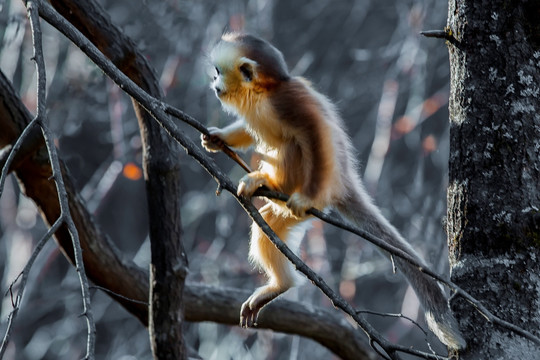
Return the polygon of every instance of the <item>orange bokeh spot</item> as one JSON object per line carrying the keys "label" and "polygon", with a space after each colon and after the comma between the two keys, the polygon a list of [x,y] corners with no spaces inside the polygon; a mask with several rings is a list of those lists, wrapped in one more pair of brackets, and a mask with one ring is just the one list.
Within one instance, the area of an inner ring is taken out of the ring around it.
{"label": "orange bokeh spot", "polygon": [[394,125],[394,130],[398,133],[396,134],[402,135],[406,134],[413,130],[415,128],[415,124],[410,117],[406,116],[403,116],[398,119]]}
{"label": "orange bokeh spot", "polygon": [[245,18],[243,14],[239,13],[240,14],[233,14],[229,19],[229,25],[231,30],[234,31],[239,32],[243,30],[245,25]]}
{"label": "orange bokeh spot", "polygon": [[424,152],[426,155],[436,150],[438,145],[437,142],[436,138],[432,135],[428,135],[423,141],[422,145]]}
{"label": "orange bokeh spot", "polygon": [[352,280],[344,280],[340,283],[339,290],[340,294],[347,300],[351,300],[354,296],[356,292],[356,285],[354,281]]}
{"label": "orange bokeh spot", "polygon": [[441,102],[434,96],[430,98],[425,100],[423,104],[423,111],[424,115],[426,118],[432,115],[441,108],[442,105]]}
{"label": "orange bokeh spot", "polygon": [[125,164],[123,170],[123,176],[127,178],[134,181],[139,180],[142,176],[142,172],[141,168],[132,162],[128,162],[130,163]]}

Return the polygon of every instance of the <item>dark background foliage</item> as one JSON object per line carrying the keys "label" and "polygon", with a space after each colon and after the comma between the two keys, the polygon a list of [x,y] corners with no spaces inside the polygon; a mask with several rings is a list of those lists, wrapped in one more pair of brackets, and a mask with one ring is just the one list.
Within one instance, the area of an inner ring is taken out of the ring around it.
{"label": "dark background foliage", "polygon": [[[443,42],[420,38],[419,30],[442,28],[446,23],[447,3],[435,0],[401,1],[333,1],[329,0],[301,1],[271,0],[231,1],[100,1],[115,22],[137,43],[158,73],[167,101],[210,126],[222,126],[230,121],[210,90],[206,53],[224,30],[244,30],[267,38],[282,51],[293,74],[309,78],[317,89],[335,101],[348,127],[368,189],[384,213],[439,272],[447,271],[443,218],[446,212],[445,193],[447,182],[448,134],[448,54]],[[144,183],[141,177],[141,143],[130,99],[98,70],[80,51],[50,27],[43,24],[48,83],[48,111],[61,154],[78,183],[89,208],[122,252],[145,268],[150,259]],[[190,266],[189,281],[252,289],[262,282],[247,261],[249,222],[242,209],[228,196],[215,197],[216,183],[185,154],[180,158],[183,180],[182,219]],[[86,327],[81,318],[80,292],[76,274],[51,241],[35,263],[7,356],[17,359],[73,359],[84,355]],[[416,298],[400,275],[393,275],[391,264],[363,240],[315,221],[300,250],[303,259],[357,308],[405,314],[422,322]],[[324,347],[301,338],[267,331],[248,331],[209,323],[189,324],[186,329],[187,341],[206,359],[311,359],[326,359],[332,356]],[[19,195],[16,181],[8,181],[0,203],[0,274],[2,295],[21,270],[45,227],[31,201]],[[35,75],[31,57],[31,38],[22,1],[0,1],[0,68],[8,76],[31,111],[35,108]],[[93,290],[92,304],[97,322],[97,359],[140,359],[151,358],[147,330],[100,290]],[[370,320],[392,340],[425,348],[424,335],[407,321],[372,316]],[[312,284],[304,283],[284,296],[310,304],[330,306],[328,301]],[[234,180],[243,176],[242,170],[220,153],[214,157]],[[1,299],[1,334],[11,305],[9,293]],[[199,135],[186,128],[193,140]]]}

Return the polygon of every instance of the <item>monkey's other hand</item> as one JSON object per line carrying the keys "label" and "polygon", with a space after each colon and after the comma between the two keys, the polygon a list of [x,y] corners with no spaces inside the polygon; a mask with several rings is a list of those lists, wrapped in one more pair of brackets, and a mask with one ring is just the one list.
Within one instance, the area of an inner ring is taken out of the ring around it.
{"label": "monkey's other hand", "polygon": [[221,137],[221,129],[215,127],[211,127],[207,129],[209,130],[209,135],[201,134],[201,145],[204,147],[206,151],[211,152],[217,152],[221,150],[225,144],[225,143]]}
{"label": "monkey's other hand", "polygon": [[257,171],[245,175],[241,179],[237,191],[237,195],[246,197],[250,198],[256,190],[260,187],[264,185],[268,185],[267,179],[264,175]]}
{"label": "monkey's other hand", "polygon": [[313,207],[314,207],[312,200],[308,197],[300,193],[293,193],[290,197],[286,204],[294,216],[302,218],[306,216],[306,211]]}

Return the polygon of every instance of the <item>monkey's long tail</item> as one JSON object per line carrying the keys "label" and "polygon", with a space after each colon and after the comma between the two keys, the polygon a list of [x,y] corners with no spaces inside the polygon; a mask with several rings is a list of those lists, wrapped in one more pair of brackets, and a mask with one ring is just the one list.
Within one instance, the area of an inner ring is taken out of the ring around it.
{"label": "monkey's long tail", "polygon": [[[459,330],[457,322],[449,307],[447,299],[440,285],[433,279],[402,259],[394,257],[396,266],[405,276],[417,295],[424,309],[427,323],[429,327],[442,343],[453,349],[461,349],[466,347],[466,343]],[[425,263],[393,226],[383,216],[361,186],[349,192],[347,197],[335,207],[340,213],[355,224],[392,245],[410,254],[421,265]]]}

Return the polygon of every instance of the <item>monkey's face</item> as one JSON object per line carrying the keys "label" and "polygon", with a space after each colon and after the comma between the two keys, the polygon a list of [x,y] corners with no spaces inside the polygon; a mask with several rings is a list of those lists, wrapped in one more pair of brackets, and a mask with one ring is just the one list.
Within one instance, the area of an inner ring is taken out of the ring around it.
{"label": "monkey's face", "polygon": [[278,87],[280,83],[289,79],[288,71],[282,55],[278,50],[265,41],[250,35],[235,33],[223,34],[221,41],[214,48],[211,53],[211,60],[214,67],[212,87],[226,110],[232,110],[244,116],[260,108],[260,101],[265,99]]}
{"label": "monkey's face", "polygon": [[212,52],[213,76],[211,87],[226,109],[232,109],[241,114],[246,112],[254,103],[262,92],[257,72],[257,63],[254,61],[242,55],[241,50],[232,43],[220,42]]}

